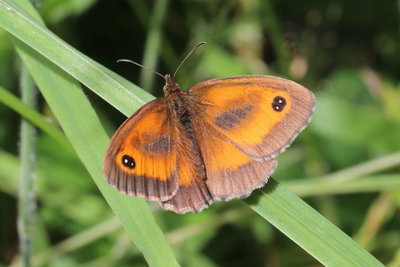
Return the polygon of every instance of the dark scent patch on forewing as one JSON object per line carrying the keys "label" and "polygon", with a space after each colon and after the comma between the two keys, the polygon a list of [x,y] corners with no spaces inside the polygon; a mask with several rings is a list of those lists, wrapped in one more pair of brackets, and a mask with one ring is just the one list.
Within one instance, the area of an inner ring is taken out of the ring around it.
{"label": "dark scent patch on forewing", "polygon": [[230,109],[230,112],[234,114],[237,118],[241,120],[246,119],[247,119],[250,112],[254,109],[253,105],[249,104],[247,104],[242,107],[243,108],[235,109]]}
{"label": "dark scent patch on forewing", "polygon": [[241,109],[231,109],[230,112],[234,114],[238,119],[242,119],[241,120],[246,118],[247,116],[247,112],[245,110]]}
{"label": "dark scent patch on forewing", "polygon": [[232,129],[240,125],[243,120],[247,119],[250,111],[254,109],[252,105],[246,105],[242,107],[244,108],[234,108],[229,110],[229,112],[225,112],[217,116],[215,121],[215,125],[225,130]]}
{"label": "dark scent patch on forewing", "polygon": [[243,109],[248,112],[252,111],[254,108],[254,107],[255,106],[248,104],[244,106]]}
{"label": "dark scent patch on forewing", "polygon": [[171,138],[166,136],[160,136],[160,137],[153,139],[152,142],[142,144],[142,150],[146,152],[157,153],[166,154],[171,152],[171,146],[172,148],[171,142]]}
{"label": "dark scent patch on forewing", "polygon": [[216,117],[215,124],[217,126],[223,129],[228,130],[226,129],[231,129],[235,127],[240,124],[240,121],[235,116],[228,112],[224,112]]}

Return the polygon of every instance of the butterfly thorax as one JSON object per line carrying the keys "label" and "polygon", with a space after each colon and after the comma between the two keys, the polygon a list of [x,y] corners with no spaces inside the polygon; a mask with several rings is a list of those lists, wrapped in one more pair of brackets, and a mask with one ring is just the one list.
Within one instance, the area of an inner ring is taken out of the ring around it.
{"label": "butterfly thorax", "polygon": [[197,178],[192,179],[205,179],[205,175],[204,162],[196,136],[195,129],[193,124],[192,117],[196,112],[194,109],[196,105],[195,104],[188,93],[181,90],[178,84],[173,81],[169,74],[165,76],[166,83],[164,87],[165,98],[165,102],[168,110],[169,116],[172,120],[174,127],[178,132],[178,136],[186,135],[186,138],[180,140],[187,140],[189,143],[181,143],[181,144],[189,154],[185,157],[190,157],[194,165],[193,170]]}
{"label": "butterfly thorax", "polygon": [[168,74],[165,77],[166,82],[163,88],[166,100],[167,106],[170,111],[170,113],[174,113],[174,117],[180,119],[185,116],[187,116],[188,111],[188,107],[190,100],[186,92],[184,92],[181,90],[179,85],[173,81],[172,77]]}

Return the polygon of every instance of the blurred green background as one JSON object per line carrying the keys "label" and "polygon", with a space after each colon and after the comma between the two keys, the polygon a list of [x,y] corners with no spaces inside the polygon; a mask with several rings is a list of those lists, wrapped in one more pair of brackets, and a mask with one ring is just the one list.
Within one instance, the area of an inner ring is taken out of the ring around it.
{"label": "blurred green background", "polygon": [[[334,190],[303,182],[306,178],[327,179],[349,179],[376,173],[399,179],[400,121],[400,1],[348,1],[342,0],[297,2],[285,0],[200,1],[80,0],[34,0],[34,4],[44,19],[48,28],[81,52],[157,96],[162,96],[163,79],[129,64],[115,62],[119,58],[128,58],[144,64],[162,73],[171,73],[194,44],[205,40],[208,44],[199,48],[178,73],[176,79],[183,89],[204,79],[249,74],[269,74],[289,78],[302,84],[314,92],[317,98],[316,112],[310,125],[287,151],[279,157],[279,167],[273,177],[289,187],[381,261],[389,266],[400,266],[400,189],[378,175],[370,176],[371,184],[363,187],[355,183]],[[41,266],[146,266],[146,262],[122,229],[80,161],[45,134],[38,132],[36,140],[36,159],[35,189],[37,196],[37,211],[34,244],[34,255]],[[320,266],[318,262],[285,236],[267,223],[238,199],[225,203],[216,203],[200,214],[176,215],[151,204],[158,222],[171,243],[181,266]],[[19,165],[18,153],[20,126],[20,116],[0,102],[0,264],[16,263],[18,253],[17,214],[17,193]],[[19,96],[21,63],[6,32],[0,29],[0,86]],[[85,90],[110,136],[125,119],[123,115],[90,91]],[[57,126],[57,121],[42,97],[38,95],[37,110]]]}

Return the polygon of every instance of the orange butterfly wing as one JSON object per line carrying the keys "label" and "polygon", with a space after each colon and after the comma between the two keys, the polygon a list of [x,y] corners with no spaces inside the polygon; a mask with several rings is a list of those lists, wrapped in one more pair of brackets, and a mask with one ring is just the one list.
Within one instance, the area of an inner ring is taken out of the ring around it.
{"label": "orange butterfly wing", "polygon": [[256,161],[248,155],[235,146],[230,141],[200,119],[194,119],[194,122],[204,126],[196,128],[198,130],[196,135],[200,145],[200,149],[205,166],[206,176],[205,182],[210,193],[213,199],[220,200],[229,200],[235,198],[241,198],[249,196],[253,190],[262,187],[267,182],[270,175],[276,168],[276,160]]}
{"label": "orange butterfly wing", "polygon": [[109,183],[125,194],[140,196],[152,200],[165,201],[173,197],[176,193],[178,189],[177,160],[177,155],[178,145],[176,141],[176,132],[166,107],[164,99],[157,99],[146,104],[122,124],[114,135],[105,156],[103,172]]}
{"label": "orange butterfly wing", "polygon": [[[125,194],[138,196],[153,200],[160,201],[163,207],[179,213],[184,213],[189,211],[198,212],[211,204],[211,197],[204,182],[204,171],[201,164],[200,154],[176,116],[176,113],[169,112],[165,99],[157,99],[145,105],[123,123],[113,137],[106,153],[103,172],[109,183]],[[134,166],[130,166],[128,161],[125,167],[123,160],[128,156],[134,160]]]}
{"label": "orange butterfly wing", "polygon": [[313,113],[315,102],[313,94],[301,85],[291,81],[273,76],[250,75],[220,79],[216,79],[198,83],[189,89],[189,93],[192,97],[194,102],[198,103],[202,108],[198,117],[219,133],[224,136],[233,144],[248,155],[257,160],[266,160],[274,158],[286,148],[309,122]]}
{"label": "orange butterfly wing", "polygon": [[207,186],[214,199],[226,200],[237,197],[246,197],[255,189],[263,186],[276,167],[275,157],[287,147],[310,120],[314,107],[314,97],[312,93],[296,83],[280,78],[268,76],[242,76],[222,79],[216,79],[198,83],[190,88],[188,92],[193,102],[194,115],[192,119],[196,135],[205,164]]}

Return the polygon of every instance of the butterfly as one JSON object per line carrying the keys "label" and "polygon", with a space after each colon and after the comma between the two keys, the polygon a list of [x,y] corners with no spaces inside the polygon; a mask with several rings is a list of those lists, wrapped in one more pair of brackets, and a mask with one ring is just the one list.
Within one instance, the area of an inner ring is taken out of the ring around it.
{"label": "butterfly", "polygon": [[164,98],[154,100],[144,105],[122,124],[112,138],[105,157],[103,172],[108,182],[124,194],[132,195],[159,202],[163,208],[178,213],[199,212],[210,205],[213,200],[226,200],[248,197],[253,190],[264,186],[277,165],[276,157],[286,149],[311,120],[315,104],[314,94],[295,82],[273,76],[251,75],[214,79],[200,82],[183,91],[170,75],[165,75]]}

